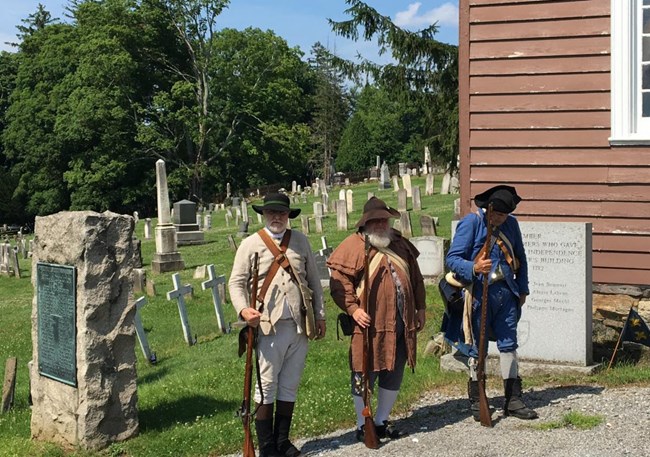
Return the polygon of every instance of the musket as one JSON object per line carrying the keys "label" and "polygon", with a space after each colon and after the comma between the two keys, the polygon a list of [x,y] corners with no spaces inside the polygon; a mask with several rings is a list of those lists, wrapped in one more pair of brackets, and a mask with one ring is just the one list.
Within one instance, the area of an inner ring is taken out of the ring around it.
{"label": "musket", "polygon": [[[362,364],[363,392],[363,397],[364,407],[362,413],[365,419],[364,428],[364,443],[367,448],[376,449],[379,447],[379,440],[372,415],[370,393],[370,375],[369,370],[371,354],[370,343],[370,326],[363,329],[363,360]],[[363,296],[361,302],[363,311],[367,313],[369,308],[368,302],[370,286],[369,269],[369,264],[370,242],[368,236],[364,234],[365,242],[364,269],[364,285]]]}
{"label": "musket", "polygon": [[[486,328],[488,301],[488,283],[489,273],[484,273],[482,281],[483,288],[482,293],[481,315],[477,372],[478,379],[479,407],[480,422],[482,426],[492,427],[491,415],[485,388],[485,367],[487,347],[486,334]],[[484,256],[489,256],[491,251],[492,227],[491,219],[492,215],[492,203],[489,203],[487,211],[487,235],[484,247]]]}
{"label": "musket", "polygon": [[[251,418],[253,414],[251,411],[251,393],[252,381],[253,363],[252,359],[257,329],[249,325],[246,329],[247,333],[246,338],[246,358],[244,382],[243,400],[240,412],[243,424],[244,430],[243,457],[255,457],[255,451],[251,431]],[[257,252],[253,256],[252,273],[252,288],[250,298],[250,307],[256,309],[257,292],[259,269],[259,257]]]}

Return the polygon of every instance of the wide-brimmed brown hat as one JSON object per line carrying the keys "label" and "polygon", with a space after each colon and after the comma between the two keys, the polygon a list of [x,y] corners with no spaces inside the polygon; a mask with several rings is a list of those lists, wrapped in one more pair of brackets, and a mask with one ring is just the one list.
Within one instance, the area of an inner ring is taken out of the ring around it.
{"label": "wide-brimmed brown hat", "polygon": [[474,201],[477,207],[487,209],[490,203],[492,203],[493,210],[503,213],[510,213],[514,211],[517,205],[522,199],[518,196],[515,187],[504,185],[498,185],[487,190],[475,196]]}
{"label": "wide-brimmed brown hat", "polygon": [[298,208],[290,208],[290,202],[287,195],[280,193],[270,193],[265,196],[263,202],[263,206],[255,205],[251,205],[256,213],[263,214],[264,210],[276,211],[289,212],[289,218],[293,219],[299,215],[302,209]]}
{"label": "wide-brimmed brown hat", "polygon": [[372,219],[377,219],[400,218],[400,213],[396,210],[387,206],[385,202],[378,198],[373,196],[368,200],[364,206],[362,218],[357,222],[356,227],[359,228],[364,226],[366,222]]}

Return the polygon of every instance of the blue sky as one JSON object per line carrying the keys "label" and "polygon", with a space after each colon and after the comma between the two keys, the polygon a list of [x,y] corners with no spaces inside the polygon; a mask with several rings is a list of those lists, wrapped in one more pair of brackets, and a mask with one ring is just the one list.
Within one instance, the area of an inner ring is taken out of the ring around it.
{"label": "blue sky", "polygon": [[[223,12],[219,19],[220,26],[241,29],[251,26],[265,30],[270,29],[287,40],[289,46],[298,46],[307,54],[315,42],[319,41],[343,57],[352,58],[358,53],[368,57],[373,56],[374,45],[360,41],[355,43],[332,34],[326,19],[342,20],[350,18],[343,13],[348,6],[344,0],[232,0],[228,9]],[[438,40],[448,43],[458,44],[458,0],[366,0],[367,4],[378,10],[381,14],[389,16],[401,27],[413,30],[423,28],[437,21],[439,26]],[[16,25],[20,25],[22,19],[35,12],[40,2],[55,17],[65,20],[64,11],[68,0],[0,0],[2,14],[0,14],[0,51],[13,49],[4,43],[8,41],[16,42]]]}

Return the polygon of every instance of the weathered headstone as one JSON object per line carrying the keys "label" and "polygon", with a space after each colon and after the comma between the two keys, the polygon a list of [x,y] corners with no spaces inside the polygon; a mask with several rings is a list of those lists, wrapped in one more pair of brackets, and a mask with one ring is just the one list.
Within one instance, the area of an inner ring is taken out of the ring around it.
{"label": "weathered headstone", "polygon": [[346,193],[345,189],[341,189],[339,192],[339,200],[346,201]]}
{"label": "weathered headstone", "polygon": [[339,204],[338,204],[336,209],[337,219],[337,230],[348,230],[347,208],[344,200],[339,200]]}
{"label": "weathered headstone", "polygon": [[410,240],[421,253],[417,260],[419,267],[424,278],[427,283],[434,283],[440,275],[444,273],[445,253],[445,239],[440,237],[432,236],[411,237]]}
{"label": "weathered headstone", "polygon": [[405,189],[399,189],[397,193],[397,210],[401,212],[407,211],[407,193]]}
{"label": "weathered headstone", "polygon": [[436,236],[437,234],[435,223],[433,218],[427,215],[420,215],[420,221],[421,231],[423,236]]}
{"label": "weathered headstone", "polygon": [[141,349],[144,357],[150,364],[155,364],[157,361],[156,355],[151,350],[149,346],[148,339],[141,320],[140,311],[144,306],[147,302],[146,297],[142,297],[138,298],[135,302],[136,311],[135,315],[134,322],[139,343]]}
{"label": "weathered headstone", "polygon": [[144,224],[144,239],[151,239],[152,227],[152,223],[151,218],[146,218]]}
{"label": "weathered headstone", "polygon": [[346,192],[346,199],[345,197],[346,202],[347,212],[350,213],[354,211],[354,207],[353,192],[350,188]]}
{"label": "weathered headstone", "polygon": [[313,204],[314,214],[316,217],[321,216],[323,216],[323,204],[320,202],[314,202]]}
{"label": "weathered headstone", "polygon": [[213,302],[219,328],[222,333],[226,333],[229,331],[224,318],[222,307],[222,297],[221,297],[218,289],[221,284],[225,285],[226,281],[225,276],[222,275],[217,277],[215,271],[214,264],[207,265],[209,279],[201,283],[202,290],[210,289],[212,294]]}
{"label": "weathered headstone", "polygon": [[205,214],[204,217],[204,230],[209,231],[207,230],[211,230],[212,226],[212,218],[211,214]]}
{"label": "weathered headstone", "polygon": [[247,201],[244,199],[243,198],[241,204],[240,208],[242,216],[243,221],[245,222],[249,222],[248,208]]}
{"label": "weathered headstone", "polygon": [[303,233],[306,234],[306,235],[310,233],[310,229],[309,218],[308,216],[301,216],[301,220],[302,228]]}
{"label": "weathered headstone", "polygon": [[315,223],[315,227],[316,233],[323,233],[323,216],[315,216],[314,219]]}
{"label": "weathered headstone", "polygon": [[205,265],[200,265],[196,267],[193,275],[193,279],[203,279],[206,277],[207,271],[207,266]]}
{"label": "weathered headstone", "polygon": [[399,163],[398,164],[398,174],[400,177],[405,175],[408,174],[408,170],[407,165],[406,163],[401,162]]}
{"label": "weathered headstone", "polygon": [[10,357],[6,360],[2,393],[2,401],[0,405],[0,412],[4,413],[8,411],[13,407],[15,395],[16,376],[17,368],[17,357]]}
{"label": "weathered headstone", "polygon": [[390,188],[391,184],[390,183],[390,175],[389,168],[386,163],[385,161],[381,166],[380,173],[379,186],[379,190],[382,190]]}
{"label": "weathered headstone", "polygon": [[190,328],[184,296],[192,293],[192,287],[190,284],[182,285],[180,279],[180,273],[173,273],[172,278],[174,289],[171,291],[167,292],[167,300],[176,300],[178,308],[184,339],[189,346],[196,344],[196,338],[192,336]]}
{"label": "weathered headstone", "polygon": [[434,195],[434,175],[430,173],[426,175],[425,191],[425,195],[430,196],[430,195]]}
{"label": "weathered headstone", "polygon": [[32,404],[31,417],[31,435],[33,439],[58,443],[66,447],[101,449],[114,442],[128,439],[138,433],[134,318],[135,308],[129,305],[129,294],[134,258],[133,237],[134,223],[132,217],[106,212],[101,214],[89,211],[65,212],[36,218],[32,273],[32,282],[35,292],[32,309],[32,324],[33,360],[30,377]]}
{"label": "weathered headstone", "polygon": [[412,197],[412,191],[411,176],[407,174],[402,176],[402,183],[403,187],[406,191],[407,195],[408,198]]}
{"label": "weathered headstone", "polygon": [[412,226],[410,218],[410,213],[407,211],[400,211],[400,230],[403,236],[407,238],[412,237]]}
{"label": "weathered headstone", "polygon": [[413,210],[416,211],[421,211],[422,207],[420,188],[419,186],[414,186],[412,189],[412,194]]}
{"label": "weathered headstone", "polygon": [[398,192],[400,189],[399,185],[398,178],[395,174],[392,179],[393,181],[393,188],[394,192]]}
{"label": "weathered headstone", "polygon": [[184,267],[184,263],[177,249],[177,243],[176,230],[171,220],[168,189],[165,165],[164,160],[160,159],[156,163],[157,206],[158,208],[158,221],[155,230],[156,252],[151,263],[152,269],[155,273],[161,273],[171,271],[182,270]]}
{"label": "weathered headstone", "polygon": [[238,251],[237,250],[237,244],[233,236],[232,235],[228,235],[227,238],[229,245],[230,249],[234,252]]}
{"label": "weathered headstone", "polygon": [[449,172],[448,172],[444,174],[441,185],[441,190],[440,192],[442,195],[446,195],[450,193],[451,176]]}

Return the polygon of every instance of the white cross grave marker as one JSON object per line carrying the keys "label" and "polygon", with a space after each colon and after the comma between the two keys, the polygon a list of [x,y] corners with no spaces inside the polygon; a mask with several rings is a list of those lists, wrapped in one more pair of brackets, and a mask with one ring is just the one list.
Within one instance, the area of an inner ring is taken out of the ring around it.
{"label": "white cross grave marker", "polygon": [[216,277],[214,265],[212,264],[207,266],[209,280],[201,282],[202,290],[211,289],[215,311],[219,327],[222,333],[228,333],[228,328],[226,327],[221,304],[221,300],[218,289],[219,284],[225,284],[226,280],[224,275]]}
{"label": "white cross grave marker", "polygon": [[196,343],[196,339],[191,334],[186,307],[184,299],[184,295],[192,293],[192,286],[188,284],[184,286],[181,285],[179,273],[173,273],[172,278],[175,289],[171,291],[167,292],[167,299],[170,300],[176,299],[177,301],[185,341],[186,341],[190,347]]}
{"label": "white cross grave marker", "polygon": [[136,331],[137,336],[140,344],[141,349],[146,360],[151,364],[155,364],[157,361],[155,353],[152,353],[149,346],[146,334],[144,330],[140,315],[140,310],[147,302],[146,297],[142,296],[135,301],[136,311],[134,320]]}

